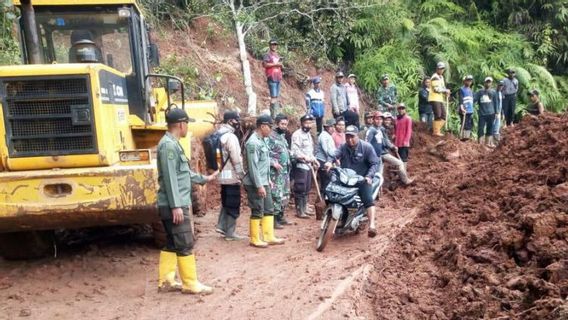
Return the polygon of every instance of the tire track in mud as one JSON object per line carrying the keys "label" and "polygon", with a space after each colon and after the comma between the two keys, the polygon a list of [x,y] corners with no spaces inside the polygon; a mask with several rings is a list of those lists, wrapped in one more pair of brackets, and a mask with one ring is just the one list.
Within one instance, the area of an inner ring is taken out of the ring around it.
{"label": "tire track in mud", "polygon": [[[185,319],[189,317],[199,319],[248,319],[260,317],[267,319],[332,319],[365,314],[370,318],[373,313],[367,313],[357,297],[364,297],[364,283],[369,274],[373,272],[372,260],[384,252],[391,240],[413,218],[414,210],[391,210],[387,208],[379,211],[377,226],[380,234],[374,239],[367,238],[366,234],[347,236],[332,240],[323,253],[316,252],[315,247],[320,221],[290,218],[296,224],[276,232],[289,239],[285,245],[262,250],[249,247],[247,242],[226,242],[213,231],[217,216],[212,210],[206,217],[198,218],[197,223],[201,231],[195,250],[200,281],[215,286],[215,294],[204,297],[172,293],[160,294],[156,291],[158,251],[141,242],[91,244],[78,252],[61,252],[57,259],[52,258],[34,261],[0,261],[0,277],[5,286],[0,287],[0,298],[3,302],[3,312],[0,318],[12,319],[25,313],[27,319],[61,318],[156,319]],[[238,231],[243,233],[248,230],[246,214],[242,214]]]}

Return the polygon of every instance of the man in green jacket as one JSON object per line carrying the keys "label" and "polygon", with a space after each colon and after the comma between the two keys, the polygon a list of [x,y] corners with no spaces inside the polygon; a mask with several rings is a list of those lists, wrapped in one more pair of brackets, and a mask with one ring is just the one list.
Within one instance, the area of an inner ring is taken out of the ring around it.
{"label": "man in green jacket", "polygon": [[[159,291],[176,291],[181,289],[181,293],[200,294],[208,294],[212,292],[212,288],[202,284],[197,280],[196,264],[193,252],[193,232],[191,227],[189,209],[191,205],[191,183],[203,184],[216,178],[218,171],[208,177],[194,172],[190,169],[189,161],[178,139],[187,137],[188,127],[188,122],[193,121],[183,109],[173,108],[166,115],[166,121],[168,125],[168,130],[159,143],[157,149],[157,163],[159,188],[158,193],[158,211],[166,233],[166,247],[160,252],[159,265]],[[182,283],[175,281],[176,269],[179,269],[179,273]]]}
{"label": "man in green jacket", "polygon": [[390,79],[387,73],[381,76],[381,85],[377,90],[376,96],[379,109],[378,111],[385,112],[390,112],[396,115],[396,110],[395,106],[397,105],[398,101],[398,96],[396,87],[390,83]]}
{"label": "man in green jacket", "polygon": [[[266,141],[272,131],[271,127],[273,122],[270,115],[260,115],[256,121],[256,130],[247,141],[245,146],[248,169],[248,173],[243,181],[251,211],[250,228],[250,245],[256,247],[265,248],[269,245],[283,244],[284,240],[276,237],[274,234],[274,211],[270,188],[272,184],[270,180],[270,151]],[[263,239],[261,239],[260,228],[262,222],[262,233]]]}

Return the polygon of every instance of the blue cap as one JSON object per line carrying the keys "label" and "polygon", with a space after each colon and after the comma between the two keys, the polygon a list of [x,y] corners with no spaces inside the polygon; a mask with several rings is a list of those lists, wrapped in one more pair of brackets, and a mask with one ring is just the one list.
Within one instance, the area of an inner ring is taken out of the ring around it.
{"label": "blue cap", "polygon": [[311,79],[312,83],[317,84],[315,83],[320,83],[321,81],[321,77],[317,76]]}

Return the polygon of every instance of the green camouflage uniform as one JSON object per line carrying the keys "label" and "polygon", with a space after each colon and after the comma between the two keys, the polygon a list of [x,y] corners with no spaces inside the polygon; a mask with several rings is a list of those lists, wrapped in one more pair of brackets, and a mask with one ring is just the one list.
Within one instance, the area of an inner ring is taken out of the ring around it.
{"label": "green camouflage uniform", "polygon": [[[291,163],[290,158],[290,153],[288,147],[288,143],[284,135],[273,131],[269,137],[268,136],[267,144],[270,151],[271,164],[270,173],[270,177],[273,184],[271,191],[273,202],[275,216],[282,218],[285,209],[287,205],[290,193],[290,167]],[[279,163],[283,168],[279,171],[276,170],[273,165]]]}
{"label": "green camouflage uniform", "polygon": [[[391,112],[394,116],[396,112],[397,96],[397,91],[395,85],[388,85],[386,88],[380,85],[377,91],[376,95],[379,111],[384,112]],[[387,104],[393,105],[393,109],[388,109]]]}

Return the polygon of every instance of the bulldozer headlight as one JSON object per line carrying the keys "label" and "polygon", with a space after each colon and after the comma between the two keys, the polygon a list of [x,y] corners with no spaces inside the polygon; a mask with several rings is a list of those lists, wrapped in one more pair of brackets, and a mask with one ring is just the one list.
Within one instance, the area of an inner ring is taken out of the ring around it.
{"label": "bulldozer headlight", "polygon": [[131,15],[130,9],[128,8],[119,8],[118,10],[118,14],[120,18],[129,18]]}

